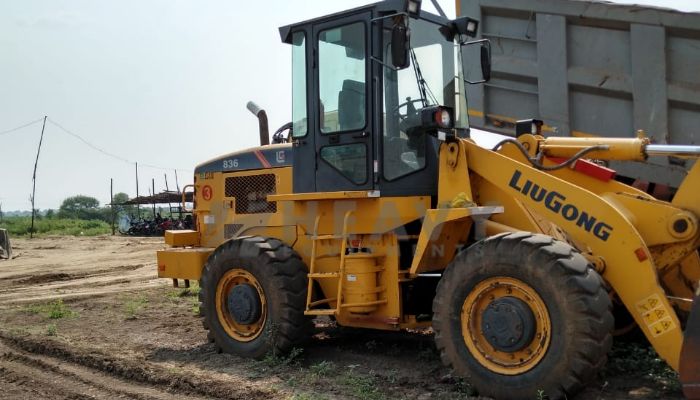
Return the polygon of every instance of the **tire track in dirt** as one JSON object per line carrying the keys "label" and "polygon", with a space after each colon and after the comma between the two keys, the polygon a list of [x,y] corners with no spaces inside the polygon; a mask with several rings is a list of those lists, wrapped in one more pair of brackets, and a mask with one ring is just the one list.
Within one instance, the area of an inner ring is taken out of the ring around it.
{"label": "tire track in dirt", "polygon": [[268,399],[274,397],[275,392],[267,391],[252,385],[243,385],[236,387],[214,380],[188,375],[172,373],[163,368],[134,360],[125,360],[95,353],[87,353],[72,349],[56,341],[17,336],[0,331],[0,382],[6,395],[15,393],[14,398],[36,397],[41,398],[74,399],[117,398],[140,400],[160,400],[171,399],[175,396],[186,396],[190,399],[238,399],[245,400]]}

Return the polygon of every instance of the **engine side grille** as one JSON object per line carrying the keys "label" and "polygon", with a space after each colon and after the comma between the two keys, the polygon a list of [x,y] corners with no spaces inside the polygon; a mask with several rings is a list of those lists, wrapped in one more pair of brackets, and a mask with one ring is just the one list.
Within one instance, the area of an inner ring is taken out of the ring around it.
{"label": "engine side grille", "polygon": [[266,198],[268,195],[276,193],[276,178],[274,174],[264,174],[260,175],[233,177],[225,178],[225,197],[235,197],[235,210],[236,214],[245,214],[274,213],[278,210],[276,202],[268,202]]}

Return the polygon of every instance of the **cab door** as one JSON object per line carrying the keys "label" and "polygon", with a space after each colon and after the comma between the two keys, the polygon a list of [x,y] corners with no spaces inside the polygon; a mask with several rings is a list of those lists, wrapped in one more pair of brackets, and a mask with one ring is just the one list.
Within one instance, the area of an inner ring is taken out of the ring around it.
{"label": "cab door", "polygon": [[316,161],[315,182],[316,191],[372,190],[374,184],[373,166],[374,162],[373,143],[372,96],[370,67],[371,30],[370,13],[365,12],[312,26],[313,48],[313,84],[312,105],[315,117],[313,122],[314,148]]}

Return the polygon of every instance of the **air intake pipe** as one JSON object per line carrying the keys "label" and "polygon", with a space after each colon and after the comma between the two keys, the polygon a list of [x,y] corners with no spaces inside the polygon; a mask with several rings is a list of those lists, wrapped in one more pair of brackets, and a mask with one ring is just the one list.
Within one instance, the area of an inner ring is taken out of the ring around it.
{"label": "air intake pipe", "polygon": [[255,115],[258,119],[259,123],[260,145],[264,146],[269,144],[269,134],[268,121],[267,116],[265,111],[255,103],[253,101],[249,101],[246,106],[249,111]]}

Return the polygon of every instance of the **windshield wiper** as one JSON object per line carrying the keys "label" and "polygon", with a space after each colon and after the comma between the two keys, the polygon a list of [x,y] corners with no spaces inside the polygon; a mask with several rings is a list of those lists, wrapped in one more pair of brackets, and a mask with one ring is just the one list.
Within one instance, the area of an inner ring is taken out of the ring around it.
{"label": "windshield wiper", "polygon": [[[432,100],[432,104],[438,104],[437,98],[434,96],[422,74],[418,61],[413,48],[411,48],[410,51],[411,64],[412,64],[414,68],[414,72],[416,76],[416,80],[421,98],[421,102],[424,108],[431,104],[428,102]],[[427,97],[430,96],[430,99]]]}

